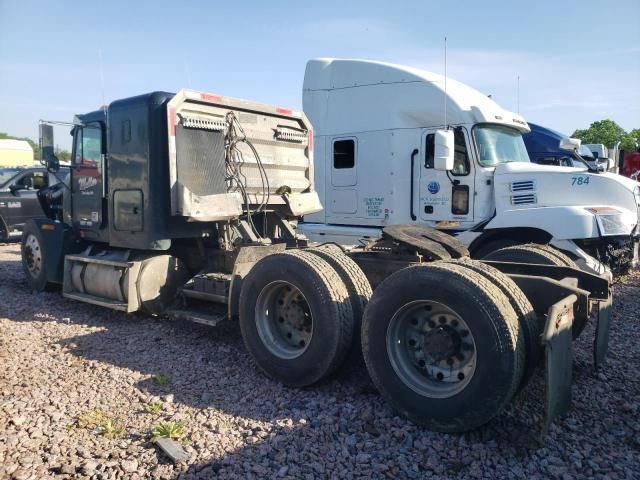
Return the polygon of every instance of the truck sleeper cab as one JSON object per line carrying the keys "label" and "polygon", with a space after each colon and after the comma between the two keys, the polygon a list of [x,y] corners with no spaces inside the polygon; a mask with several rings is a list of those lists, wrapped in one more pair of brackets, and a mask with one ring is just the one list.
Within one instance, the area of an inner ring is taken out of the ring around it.
{"label": "truck sleeper cab", "polygon": [[[638,227],[640,186],[614,175],[586,172],[582,169],[548,167],[531,163],[521,136],[530,130],[523,118],[499,107],[494,101],[460,82],[448,78],[447,92],[443,76],[408,67],[363,60],[320,59],[308,61],[303,88],[303,108],[314,124],[315,141],[316,185],[326,210],[306,217],[299,229],[313,241],[335,241],[352,246],[378,236],[385,225],[412,223],[430,226],[456,235],[479,258],[505,245],[530,242],[549,243],[593,271],[604,271],[603,262],[615,265],[614,251],[621,253],[623,267],[637,261]],[[455,139],[455,160],[452,170],[437,170],[432,163],[432,139],[436,131],[453,128]],[[445,98],[447,106],[446,126],[444,108]]]}

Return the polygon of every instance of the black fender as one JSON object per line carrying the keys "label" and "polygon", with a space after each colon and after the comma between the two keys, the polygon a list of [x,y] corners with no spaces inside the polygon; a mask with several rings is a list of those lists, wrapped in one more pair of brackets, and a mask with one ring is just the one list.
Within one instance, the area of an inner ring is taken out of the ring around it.
{"label": "black fender", "polygon": [[489,243],[501,240],[508,240],[514,243],[537,243],[546,244],[552,239],[552,235],[545,231],[537,228],[529,228],[520,227],[516,228],[483,229],[480,235],[472,241],[468,248],[473,258],[478,250]]}
{"label": "black fender", "polygon": [[37,229],[41,231],[43,242],[41,246],[43,250],[43,257],[47,274],[47,282],[62,284],[64,273],[64,258],[66,254],[78,253],[85,249],[87,245],[83,240],[77,237],[73,229],[67,224],[43,218],[29,220],[25,226],[24,233],[28,232],[27,224],[32,223],[31,228]]}
{"label": "black fender", "polygon": [[283,243],[280,244],[266,245],[244,245],[239,248],[237,254],[234,264],[232,277],[229,289],[228,300],[228,315],[230,319],[237,320],[239,316],[239,304],[240,294],[244,278],[257,262],[268,255],[285,251],[286,245]]}

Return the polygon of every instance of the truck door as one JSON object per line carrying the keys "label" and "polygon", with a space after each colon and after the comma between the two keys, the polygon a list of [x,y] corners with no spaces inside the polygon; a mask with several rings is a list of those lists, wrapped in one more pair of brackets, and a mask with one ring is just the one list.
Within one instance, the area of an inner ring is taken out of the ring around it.
{"label": "truck door", "polygon": [[455,127],[454,133],[455,143],[455,153],[454,168],[451,172],[438,171],[434,170],[434,142],[436,129],[425,129],[422,138],[422,152],[421,161],[418,204],[419,218],[431,225],[442,228],[465,228],[473,223],[474,178],[469,145],[471,145],[469,134],[464,127]]}
{"label": "truck door", "polygon": [[329,140],[331,143],[329,152],[332,152],[330,166],[331,186],[327,188],[329,205],[326,205],[332,214],[347,215],[351,215],[356,214],[358,205],[356,185],[357,183],[357,162],[358,150],[357,139],[354,137],[334,137]]}
{"label": "truck door", "polygon": [[104,181],[104,164],[103,131],[100,123],[93,123],[81,127],[77,126],[74,130],[74,139],[72,173],[72,218],[74,226],[83,230],[97,232],[103,227],[105,186]]}

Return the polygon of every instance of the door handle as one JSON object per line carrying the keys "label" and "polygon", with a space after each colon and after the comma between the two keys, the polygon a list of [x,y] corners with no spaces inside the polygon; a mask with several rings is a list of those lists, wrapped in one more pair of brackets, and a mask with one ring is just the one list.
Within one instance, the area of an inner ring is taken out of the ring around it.
{"label": "door handle", "polygon": [[414,164],[415,156],[419,153],[419,149],[414,149],[411,155],[410,181],[410,215],[412,220],[415,221],[417,218],[414,212],[414,198],[413,200],[414,193]]}

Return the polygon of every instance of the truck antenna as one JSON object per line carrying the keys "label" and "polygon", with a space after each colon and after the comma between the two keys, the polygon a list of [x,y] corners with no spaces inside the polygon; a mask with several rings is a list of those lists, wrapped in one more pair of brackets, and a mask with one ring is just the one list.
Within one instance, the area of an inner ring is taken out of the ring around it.
{"label": "truck antenna", "polygon": [[517,113],[520,114],[520,77],[518,74],[517,79]]}
{"label": "truck antenna", "polygon": [[106,104],[105,99],[105,88],[104,75],[103,68],[102,53],[102,49],[98,50],[99,61],[99,65],[101,84],[102,104],[103,108]]}
{"label": "truck antenna", "polygon": [[447,38],[445,35],[444,40],[444,95],[444,125],[446,130],[448,130],[447,117]]}

